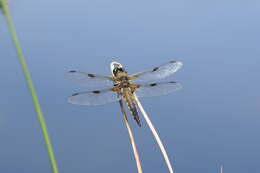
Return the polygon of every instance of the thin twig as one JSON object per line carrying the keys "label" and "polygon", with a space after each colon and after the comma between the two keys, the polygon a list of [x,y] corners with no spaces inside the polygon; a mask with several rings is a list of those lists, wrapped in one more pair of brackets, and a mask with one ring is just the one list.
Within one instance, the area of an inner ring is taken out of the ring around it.
{"label": "thin twig", "polygon": [[34,104],[35,110],[37,114],[38,120],[41,128],[45,143],[49,158],[53,173],[58,173],[58,170],[51,142],[47,131],[47,127],[44,119],[39,101],[29,72],[25,61],[25,57],[24,56],[19,42],[16,33],[14,25],[7,6],[6,4],[6,0],[0,0],[0,2],[3,12],[4,16],[6,20],[11,37],[16,50],[21,67],[24,74],[27,85],[31,94],[32,99]]}
{"label": "thin twig", "polygon": [[169,160],[167,153],[159,136],[151,121],[149,117],[145,111],[143,107],[135,93],[134,92],[134,96],[139,108],[143,115],[155,139],[161,151],[164,158],[166,164],[170,173],[174,173],[173,168]]}
{"label": "thin twig", "polygon": [[139,157],[139,155],[136,147],[134,138],[131,130],[130,125],[128,122],[125,110],[123,106],[123,104],[122,100],[119,101],[120,105],[121,111],[123,115],[123,117],[126,127],[128,131],[129,136],[133,151],[135,159],[138,172],[138,173],[142,173],[142,169],[141,164]]}

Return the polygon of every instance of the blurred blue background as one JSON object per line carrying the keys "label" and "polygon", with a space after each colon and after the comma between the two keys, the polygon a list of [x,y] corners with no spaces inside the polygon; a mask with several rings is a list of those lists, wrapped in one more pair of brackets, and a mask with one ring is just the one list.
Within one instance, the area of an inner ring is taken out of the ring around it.
{"label": "blurred blue background", "polygon": [[[208,172],[215,173],[220,172],[220,165],[224,165],[224,173],[259,173],[260,143],[259,133],[260,129],[260,84],[259,80],[260,54],[259,44],[260,40],[260,1],[253,0],[245,1],[237,0],[223,1],[189,0],[173,1],[169,0],[159,1],[129,1],[111,0],[41,1],[25,0],[21,1],[11,0],[10,8],[25,55],[43,110],[55,151],[60,171],[64,173],[108,172],[123,173],[137,172],[127,133],[120,112],[119,105],[115,103],[102,106],[88,107],[67,104],[67,97],[75,92],[88,90],[76,86],[67,81],[64,75],[68,70],[78,70],[100,74],[110,74],[110,61],[118,61],[125,65],[129,73],[145,70],[172,60],[181,60],[184,64],[183,68],[168,79],[180,82],[183,86],[182,90],[167,96],[142,99],[142,103],[160,134],[177,173]],[[47,173],[51,172],[41,133],[31,99],[27,88],[2,15],[0,19],[1,70],[0,77],[1,81],[0,88],[1,93],[0,106],[0,172],[11,173]],[[167,172],[162,156],[142,117],[143,128],[139,128],[131,118],[129,118],[133,128],[144,172]]]}

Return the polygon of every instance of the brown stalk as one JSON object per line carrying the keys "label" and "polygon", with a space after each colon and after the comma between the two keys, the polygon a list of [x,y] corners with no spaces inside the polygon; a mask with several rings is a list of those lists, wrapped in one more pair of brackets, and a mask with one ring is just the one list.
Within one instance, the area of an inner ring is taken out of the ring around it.
{"label": "brown stalk", "polygon": [[138,173],[142,173],[142,169],[140,160],[138,152],[136,147],[134,138],[132,132],[130,125],[128,122],[125,110],[123,104],[122,100],[119,101],[119,102],[122,114],[123,114],[123,118],[127,129],[128,130],[128,134],[130,139],[130,142],[132,146],[133,151],[136,164],[136,165],[138,172]]}

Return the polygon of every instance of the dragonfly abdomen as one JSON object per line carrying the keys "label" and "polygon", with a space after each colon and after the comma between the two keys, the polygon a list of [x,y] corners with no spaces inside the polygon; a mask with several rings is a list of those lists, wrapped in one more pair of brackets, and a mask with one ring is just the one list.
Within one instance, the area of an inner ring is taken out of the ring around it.
{"label": "dragonfly abdomen", "polygon": [[128,91],[126,91],[123,95],[127,105],[130,111],[138,125],[141,127],[141,123],[139,118],[137,108],[132,96],[130,95],[133,94]]}

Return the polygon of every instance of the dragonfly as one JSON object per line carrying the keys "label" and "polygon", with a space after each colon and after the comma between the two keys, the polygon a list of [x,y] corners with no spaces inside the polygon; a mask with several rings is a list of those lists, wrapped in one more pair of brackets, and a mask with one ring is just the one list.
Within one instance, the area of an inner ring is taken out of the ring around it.
{"label": "dragonfly", "polygon": [[[119,101],[124,100],[128,107],[133,117],[137,124],[141,127],[141,124],[137,109],[137,105],[135,97],[136,96],[139,98],[157,96],[166,95],[182,88],[181,84],[174,81],[166,82],[153,82],[167,77],[171,75],[177,71],[183,66],[182,62],[178,61],[171,61],[161,65],[145,71],[129,75],[122,64],[118,62],[111,62],[110,67],[112,74],[111,76],[106,76],[72,70],[67,73],[68,78],[78,85],[86,87],[107,87],[106,89],[102,89],[75,93],[68,98],[68,102],[73,104],[84,105],[100,105]],[[151,83],[144,83],[149,81]]]}

